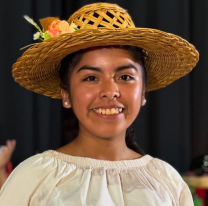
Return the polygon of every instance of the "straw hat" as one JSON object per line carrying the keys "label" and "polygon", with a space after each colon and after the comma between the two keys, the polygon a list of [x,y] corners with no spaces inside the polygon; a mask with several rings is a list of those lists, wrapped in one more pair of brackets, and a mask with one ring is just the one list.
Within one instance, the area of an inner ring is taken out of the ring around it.
{"label": "straw hat", "polygon": [[[195,66],[199,59],[199,55],[194,46],[185,40],[178,36],[155,29],[143,28],[135,28],[134,24],[127,11],[115,4],[101,3],[95,3],[83,7],[73,14],[68,20],[69,26],[74,22],[77,26],[77,30],[71,33],[64,33],[40,43],[35,44],[27,50],[22,55],[13,66],[13,76],[16,82],[29,90],[54,98],[61,98],[60,89],[61,91],[59,73],[60,63],[63,58],[69,54],[79,50],[91,47],[110,45],[128,45],[140,47],[144,49],[145,61],[145,66],[147,73],[147,82],[146,91],[156,90],[166,86],[190,72]],[[51,18],[41,20],[42,25],[45,31],[53,19]]]}

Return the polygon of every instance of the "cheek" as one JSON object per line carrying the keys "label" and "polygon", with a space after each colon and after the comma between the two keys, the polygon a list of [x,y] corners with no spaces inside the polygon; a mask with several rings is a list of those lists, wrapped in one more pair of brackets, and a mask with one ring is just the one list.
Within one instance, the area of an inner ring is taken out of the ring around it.
{"label": "cheek", "polygon": [[88,109],[90,109],[90,103],[92,102],[96,95],[96,93],[95,89],[90,88],[80,85],[82,86],[77,86],[79,85],[75,86],[71,89],[71,93],[72,107],[78,111],[76,112],[82,111]]}
{"label": "cheek", "polygon": [[129,88],[123,88],[123,91],[126,91],[121,93],[123,94],[121,94],[125,99],[125,100],[127,103],[127,109],[128,113],[135,114],[137,115],[140,109],[141,105],[142,89],[142,85],[143,84],[139,83],[135,85],[133,85]]}
{"label": "cheek", "polygon": [[142,88],[141,87],[137,87],[133,90],[132,94],[133,93],[132,97],[133,99],[131,100],[135,100],[133,102],[137,103],[141,101],[142,92]]}

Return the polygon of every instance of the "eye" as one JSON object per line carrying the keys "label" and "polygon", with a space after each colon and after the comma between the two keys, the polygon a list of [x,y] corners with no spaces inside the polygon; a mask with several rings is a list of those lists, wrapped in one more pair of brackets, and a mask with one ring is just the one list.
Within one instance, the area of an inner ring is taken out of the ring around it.
{"label": "eye", "polygon": [[128,75],[122,75],[119,79],[126,81],[129,81],[134,79],[132,76]]}
{"label": "eye", "polygon": [[86,81],[90,81],[88,82],[96,81],[98,79],[94,76],[89,76],[83,80]]}

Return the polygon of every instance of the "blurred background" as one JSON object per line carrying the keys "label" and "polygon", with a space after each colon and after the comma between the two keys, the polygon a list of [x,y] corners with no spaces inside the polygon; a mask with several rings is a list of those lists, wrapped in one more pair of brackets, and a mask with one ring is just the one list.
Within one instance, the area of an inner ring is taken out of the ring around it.
{"label": "blurred background", "polygon": [[50,16],[54,17],[58,17],[62,20],[66,20],[79,8],[89,3],[102,2],[115,3],[128,10],[136,26],[141,27],[154,28],[178,35],[184,38],[196,46],[200,54],[200,60],[198,64],[189,75],[160,90],[147,93],[147,104],[142,109],[138,117],[133,125],[135,132],[135,140],[144,151],[152,156],[160,158],[168,162],[176,168],[181,173],[189,170],[191,160],[199,155],[208,154],[208,70],[207,66],[208,52],[208,0],[202,0],[114,0],[110,1],[80,0],[8,0],[10,1],[0,0],[0,145],[4,145],[7,139],[17,139],[17,146],[12,158],[14,166],[34,154],[50,149],[56,149],[63,145],[65,138],[70,131],[66,131],[66,123],[69,116],[69,112],[63,109],[61,100],[52,99],[29,91],[21,87],[13,80],[11,71],[12,65],[22,54],[24,50],[19,49],[25,46],[34,43],[33,35],[37,30],[24,19],[22,15],[27,15],[32,18],[38,23],[39,19]]}

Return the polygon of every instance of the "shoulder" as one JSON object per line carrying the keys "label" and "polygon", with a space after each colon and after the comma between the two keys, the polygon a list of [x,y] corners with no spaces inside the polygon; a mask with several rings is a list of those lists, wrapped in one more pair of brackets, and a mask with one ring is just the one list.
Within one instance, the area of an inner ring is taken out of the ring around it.
{"label": "shoulder", "polygon": [[10,175],[5,184],[3,187],[3,190],[5,185],[14,184],[16,183],[21,185],[24,182],[25,185],[28,179],[29,182],[26,184],[30,184],[30,182],[33,182],[29,180],[36,180],[41,179],[41,177],[48,173],[53,169],[56,167],[56,160],[52,157],[48,151],[38,154],[35,155],[28,158],[19,164],[13,171]]}
{"label": "shoulder", "polygon": [[[58,167],[58,160],[52,157],[49,152],[46,152],[32,156],[21,163],[15,168],[1,189],[0,194],[0,202],[4,205],[10,206],[16,205],[20,205],[24,206],[29,205],[29,202],[36,198],[41,191],[48,191],[48,184],[52,184],[49,182],[53,182],[55,185],[59,180],[59,176],[57,175],[57,171],[61,166],[60,164]],[[46,196],[42,201],[47,201],[49,197]],[[50,195],[50,192],[47,193]]]}
{"label": "shoulder", "polygon": [[174,180],[181,179],[182,179],[180,174],[179,173],[175,168],[165,161],[162,160],[158,158],[152,158],[152,160],[150,162],[152,165],[153,166],[159,171],[160,171],[160,173],[168,177],[169,179],[170,177],[173,178]]}
{"label": "shoulder", "polygon": [[178,193],[182,189],[181,184],[184,184],[184,182],[181,176],[177,170],[172,166],[168,163],[160,159],[156,158],[152,158],[150,162],[149,163],[148,167],[151,168],[152,172],[154,169],[154,173],[157,173],[158,176],[166,182],[167,186],[172,188],[177,189]]}
{"label": "shoulder", "polygon": [[25,173],[30,172],[31,175],[31,172],[34,173],[38,170],[44,169],[45,172],[49,166],[52,165],[55,160],[50,154],[47,150],[46,152],[45,152],[38,154],[35,155],[28,158],[22,162],[16,167],[12,173],[23,173],[21,172]]}
{"label": "shoulder", "polygon": [[155,179],[160,182],[163,186],[169,193],[169,196],[170,194],[172,200],[175,201],[176,205],[191,206],[193,205],[193,202],[191,194],[188,186],[184,181],[178,171],[168,163],[164,161],[157,158],[152,158],[147,165],[147,167],[151,172]]}

